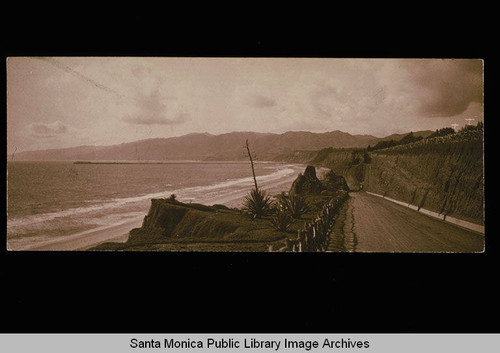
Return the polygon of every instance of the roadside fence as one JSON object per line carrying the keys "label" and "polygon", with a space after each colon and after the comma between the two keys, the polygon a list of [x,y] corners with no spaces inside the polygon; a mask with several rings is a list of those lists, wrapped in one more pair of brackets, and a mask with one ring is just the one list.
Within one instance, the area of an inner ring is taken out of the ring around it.
{"label": "roadside fence", "polygon": [[285,241],[285,246],[279,249],[278,251],[287,252],[322,252],[326,251],[330,239],[330,235],[336,219],[342,206],[348,197],[348,192],[341,192],[325,204],[322,209],[317,215],[312,222],[305,224],[304,228],[298,231],[296,239],[291,239],[287,238]]}

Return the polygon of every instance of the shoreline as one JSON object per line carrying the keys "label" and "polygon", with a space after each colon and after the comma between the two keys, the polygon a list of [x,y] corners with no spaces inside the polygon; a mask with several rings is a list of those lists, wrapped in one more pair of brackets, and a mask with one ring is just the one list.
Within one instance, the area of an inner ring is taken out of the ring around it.
{"label": "shoreline", "polygon": [[[135,228],[140,228],[145,215],[149,212],[149,207],[142,215],[128,221],[115,224],[102,226],[92,229],[30,245],[22,248],[14,249],[10,248],[7,240],[7,247],[8,251],[80,251],[89,249],[106,242],[123,243],[127,241],[131,230]],[[191,201],[208,205],[221,204],[227,206],[228,208],[241,207],[245,196],[250,191],[246,189],[237,191],[229,189],[229,192],[222,192],[207,198],[201,195],[199,200],[184,199],[179,195],[179,201],[187,203]],[[261,187],[270,195],[274,195],[278,194],[282,191],[288,191],[291,185],[296,178],[299,172],[285,176],[281,179],[261,183]]]}
{"label": "shoreline", "polygon": [[127,241],[129,236],[129,232],[134,228],[141,227],[144,216],[140,216],[132,220],[109,226],[103,226],[67,236],[46,241],[26,247],[22,249],[7,249],[10,251],[75,251],[86,250],[102,243],[110,241],[114,242],[123,243]]}

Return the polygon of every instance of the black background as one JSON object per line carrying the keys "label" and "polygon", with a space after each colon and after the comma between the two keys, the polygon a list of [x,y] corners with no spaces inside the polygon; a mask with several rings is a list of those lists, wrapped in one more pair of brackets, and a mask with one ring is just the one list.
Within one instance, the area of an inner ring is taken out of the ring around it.
{"label": "black background", "polygon": [[[490,108],[496,64],[490,51],[490,34],[483,21],[484,14],[469,8],[458,14],[448,9],[439,13],[435,8],[407,8],[394,15],[379,8],[385,17],[361,6],[349,10],[316,8],[292,17],[282,9],[271,13],[266,5],[242,4],[240,8],[211,9],[210,13],[194,5],[183,11],[168,6],[164,8],[142,7],[106,9],[87,3],[74,3],[64,8],[44,5],[39,8],[23,5],[6,9],[4,27],[4,58],[11,56],[192,56],[268,57],[485,58],[486,172],[486,251],[482,254],[395,254],[158,253],[82,252],[7,252],[3,246],[0,254],[1,332],[169,333],[214,332],[228,333],[245,332],[350,333],[407,332],[432,333],[499,332],[498,307],[498,239],[494,220],[496,187],[492,173],[495,117]],[[6,216],[2,216],[2,229],[6,229]],[[5,245],[6,231],[1,236]]]}

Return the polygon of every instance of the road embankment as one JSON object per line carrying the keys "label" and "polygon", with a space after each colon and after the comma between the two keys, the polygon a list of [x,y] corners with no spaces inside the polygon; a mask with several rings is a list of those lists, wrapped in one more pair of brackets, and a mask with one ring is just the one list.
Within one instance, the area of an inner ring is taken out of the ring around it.
{"label": "road embankment", "polygon": [[346,208],[343,212],[345,220],[338,231],[334,233],[329,251],[374,252],[449,253],[477,253],[484,252],[485,244],[485,237],[478,233],[429,216],[404,206],[364,192],[351,192],[349,201]]}
{"label": "road embankment", "polygon": [[480,225],[460,219],[435,212],[410,204],[378,194],[366,191],[368,192],[365,193],[375,196],[379,197],[392,202],[403,206],[426,215],[445,221],[467,229],[480,233],[484,235],[485,233],[485,227],[482,225]]}

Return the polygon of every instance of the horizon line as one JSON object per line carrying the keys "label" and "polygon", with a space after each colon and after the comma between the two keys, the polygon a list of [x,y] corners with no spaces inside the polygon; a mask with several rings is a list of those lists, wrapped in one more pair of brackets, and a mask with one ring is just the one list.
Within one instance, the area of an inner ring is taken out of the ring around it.
{"label": "horizon line", "polygon": [[92,145],[90,144],[86,144],[63,147],[48,148],[31,150],[23,150],[19,151],[16,147],[10,147],[16,150],[12,152],[7,151],[8,155],[13,153],[17,154],[21,153],[60,150],[85,147],[105,147],[120,146],[118,145],[133,143],[150,140],[171,139],[185,137],[191,135],[202,135],[219,136],[238,133],[246,133],[266,135],[280,135],[297,132],[316,134],[325,134],[334,132],[338,132],[351,135],[352,136],[367,136],[379,139],[380,138],[385,138],[394,135],[403,135],[411,132],[430,131],[435,131],[427,129],[397,133],[382,136],[378,136],[371,134],[356,134],[336,129],[338,130],[330,130],[322,132],[315,132],[307,130],[289,130],[281,133],[271,132],[245,131],[236,130],[236,131],[227,132],[216,134],[207,131],[201,132],[192,132],[177,136],[161,137],[155,137],[130,141],[105,145],[97,144]]}

